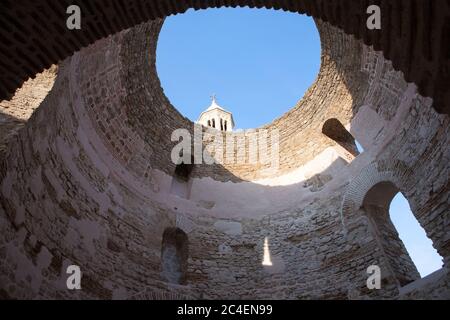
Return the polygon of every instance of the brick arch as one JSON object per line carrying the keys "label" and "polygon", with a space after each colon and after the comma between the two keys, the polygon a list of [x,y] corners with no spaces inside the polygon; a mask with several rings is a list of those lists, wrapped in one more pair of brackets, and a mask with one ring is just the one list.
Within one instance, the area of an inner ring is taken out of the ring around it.
{"label": "brick arch", "polygon": [[341,210],[341,220],[345,234],[348,233],[349,225],[358,220],[358,211],[363,205],[366,194],[375,186],[381,183],[385,182],[393,184],[398,190],[403,191],[408,190],[408,177],[411,172],[404,162],[400,161],[376,161],[365,167],[356,178],[352,180],[348,186],[344,195]]}
{"label": "brick arch", "polygon": [[[405,247],[389,217],[389,206],[395,195],[399,192],[405,193],[410,187],[408,180],[412,172],[404,162],[396,160],[392,161],[383,160],[373,162],[364,168],[356,178],[351,181],[344,195],[341,211],[341,218],[345,237],[350,245],[355,245],[363,250],[374,250],[374,244],[377,249],[376,264],[381,267],[385,282],[384,286],[392,286],[396,290],[420,278],[419,274]],[[361,283],[363,279],[359,279],[356,283]]]}
{"label": "brick arch", "polygon": [[[403,1],[381,0],[299,0],[295,1],[279,0],[145,0],[122,1],[99,0],[93,1],[69,0],[51,2],[40,0],[29,2],[26,6],[17,1],[4,0],[0,12],[0,23],[3,27],[0,31],[0,51],[2,55],[0,66],[0,99],[8,98],[29,78],[95,41],[146,21],[184,12],[191,8],[198,9],[245,6],[256,8],[281,9],[287,11],[309,15],[322,20],[340,28],[378,50],[382,51],[387,59],[391,60],[395,69],[403,71],[406,80],[417,84],[420,94],[434,98],[434,107],[438,112],[450,114],[448,89],[450,62],[448,50],[445,46],[450,27],[448,20],[450,16],[450,3],[446,0],[413,0]],[[80,5],[83,16],[81,30],[71,31],[65,27],[67,17],[66,8],[73,4]],[[366,25],[368,5],[376,4],[381,7],[382,21],[382,29],[372,31],[367,29]]]}
{"label": "brick arch", "polygon": [[[352,231],[367,223],[367,219],[360,209],[363,207],[366,196],[373,187],[385,183],[384,187],[387,193],[388,203],[400,191],[407,197],[410,190],[414,190],[414,186],[417,182],[414,178],[415,172],[402,161],[396,160],[391,161],[387,160],[373,162],[364,168],[357,177],[353,179],[347,187],[341,207],[341,220],[344,234],[349,238],[353,238]],[[433,232],[436,227],[429,218],[435,213],[425,204],[421,203],[416,203],[415,199],[411,197],[408,201],[415,217],[433,243],[433,245],[441,256],[448,262],[448,246],[445,234]]]}

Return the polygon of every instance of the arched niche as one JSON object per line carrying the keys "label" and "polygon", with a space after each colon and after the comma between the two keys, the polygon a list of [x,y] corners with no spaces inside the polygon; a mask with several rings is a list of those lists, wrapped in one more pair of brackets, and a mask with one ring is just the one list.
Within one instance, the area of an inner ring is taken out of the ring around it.
{"label": "arched niche", "polygon": [[161,277],[166,281],[173,284],[185,284],[187,279],[187,272],[189,251],[188,238],[185,232],[178,228],[169,227],[171,228],[166,228],[163,234],[161,254]]}

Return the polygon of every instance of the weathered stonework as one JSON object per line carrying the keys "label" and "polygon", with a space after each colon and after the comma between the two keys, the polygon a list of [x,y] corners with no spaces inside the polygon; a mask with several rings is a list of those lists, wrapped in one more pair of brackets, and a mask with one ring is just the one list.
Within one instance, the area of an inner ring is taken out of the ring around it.
{"label": "weathered stonework", "polygon": [[[450,4],[447,0],[413,0],[409,1],[373,0],[298,0],[294,1],[278,0],[151,0],[117,0],[113,5],[107,0],[88,0],[84,1],[60,0],[55,4],[42,0],[37,0],[24,5],[11,0],[3,0],[0,21],[3,27],[0,31],[0,50],[3,54],[0,66],[0,100],[9,97],[28,78],[100,39],[148,21],[183,13],[192,8],[196,10],[211,8],[247,6],[251,8],[263,8],[281,10],[308,15],[329,23],[360,39],[363,43],[383,52],[385,58],[392,61],[395,69],[403,72],[407,81],[416,83],[421,94],[434,99],[434,107],[438,112],[450,114],[448,89],[450,61],[448,57],[448,44]],[[79,6],[83,14],[83,26],[81,30],[69,30],[64,23],[67,19],[66,10],[69,6],[74,4]],[[381,8],[381,30],[370,30],[367,26],[367,8],[374,3]]]}
{"label": "weathered stonework", "polygon": [[[379,52],[328,23],[316,20],[322,43],[322,64],[317,80],[294,108],[262,129],[278,128],[280,132],[280,167],[269,175],[264,166],[250,164],[196,165],[185,187],[189,190],[180,197],[172,190],[175,168],[169,155],[174,145],[169,139],[174,129],[185,128],[192,132],[194,125],[173,107],[163,93],[155,68],[155,49],[162,20],[155,20],[99,40],[60,63],[54,86],[26,124],[10,138],[0,164],[0,297],[34,299],[62,298],[67,299],[234,299],[290,299],[449,298],[448,271],[450,259],[449,176],[449,117],[433,110],[433,101],[418,94],[416,85],[406,81]],[[391,192],[401,191],[409,201],[412,211],[445,261],[443,269],[430,280],[419,279],[413,263],[386,218]],[[168,283],[162,265],[164,231],[181,229],[188,239],[188,254],[183,285]],[[346,158],[341,144],[323,133],[324,123],[336,118],[366,150]],[[79,265],[83,271],[82,291],[67,291],[65,269],[72,264]],[[369,290],[366,286],[367,266],[378,264],[382,271],[382,290]],[[273,266],[262,266],[265,239],[267,239]],[[251,132],[232,133],[244,139]]]}
{"label": "weathered stonework", "polygon": [[52,66],[52,67],[38,75],[33,79],[29,79],[20,89],[19,88],[11,101],[4,100],[0,101],[0,158],[2,157],[9,140],[24,124],[31,116],[35,109],[37,109],[51,89],[55,80],[57,71],[57,66]]}

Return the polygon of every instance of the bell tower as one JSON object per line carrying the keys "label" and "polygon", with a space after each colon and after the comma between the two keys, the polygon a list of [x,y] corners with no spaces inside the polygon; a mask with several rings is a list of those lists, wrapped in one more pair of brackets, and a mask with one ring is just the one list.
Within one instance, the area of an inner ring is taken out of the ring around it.
{"label": "bell tower", "polygon": [[203,112],[201,114],[197,122],[198,123],[208,127],[214,128],[221,131],[232,131],[234,127],[234,122],[232,113],[226,110],[217,104],[216,96],[213,94],[211,105]]}

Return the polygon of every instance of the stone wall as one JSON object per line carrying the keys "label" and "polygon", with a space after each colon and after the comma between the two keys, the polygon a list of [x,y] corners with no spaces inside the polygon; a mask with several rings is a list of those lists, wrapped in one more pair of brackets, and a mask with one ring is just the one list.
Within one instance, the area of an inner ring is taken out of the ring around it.
{"label": "stone wall", "polygon": [[449,271],[448,268],[444,268],[427,276],[420,280],[414,282],[404,287],[400,290],[399,299],[406,300],[410,299],[421,300],[431,299],[442,300],[450,300],[450,293],[449,289],[450,281]]}
{"label": "stone wall", "polygon": [[23,127],[25,123],[31,116],[35,109],[37,109],[51,89],[55,80],[57,71],[57,66],[55,65],[37,75],[34,79],[30,79],[24,83],[22,87],[18,89],[14,96],[11,100],[4,100],[0,101],[0,158],[2,158],[9,140],[19,129]]}
{"label": "stone wall", "polygon": [[[409,199],[412,211],[449,267],[448,209],[449,117],[435,113],[431,100],[419,96],[415,84],[408,84],[382,55],[326,23],[317,22],[322,42],[322,67],[316,82],[297,106],[268,126],[276,126],[281,130],[280,171],[268,176],[262,174],[257,166],[196,166],[190,180],[190,196],[184,198],[170,192],[175,166],[170,159],[170,135],[175,128],[192,129],[192,123],[177,112],[164,95],[156,74],[154,50],[162,21],[155,21],[119,33],[97,42],[62,62],[53,88],[26,124],[9,142],[0,170],[0,298],[126,299],[153,298],[254,298],[321,299],[398,298],[403,288],[395,268],[404,266],[405,274],[412,270],[409,256],[384,250],[381,236],[361,206],[369,190],[378,183],[389,180]],[[185,286],[167,284],[161,276],[161,249],[166,228],[178,228],[187,234],[189,245]],[[339,144],[322,134],[323,123],[330,118],[337,118],[366,149],[352,161],[340,159],[336,150]],[[72,264],[79,265],[83,272],[82,291],[69,291],[66,287],[66,267]],[[382,268],[382,290],[367,290],[367,267],[375,264]],[[273,266],[262,266],[266,238]],[[315,173],[309,177],[302,170],[310,165]],[[247,203],[238,202],[229,195],[242,195]],[[209,190],[206,199],[199,198],[202,190]],[[432,288],[422,295],[433,297]],[[449,286],[435,284],[445,292]]]}
{"label": "stone wall", "polygon": [[[172,175],[175,170],[175,165],[171,160],[171,152],[177,142],[171,141],[171,133],[176,129],[184,128],[194,135],[193,123],[179,114],[166,98],[161,87],[155,67],[156,51],[156,42],[162,21],[156,23],[139,26],[107,41],[100,41],[86,50],[75,63],[85,72],[79,74],[77,89],[80,93],[96,130],[110,151],[129,171],[138,177],[151,177],[151,170],[159,170]],[[293,109],[272,123],[257,130],[267,130],[269,134],[267,139],[269,151],[271,147],[271,132],[278,129],[279,141],[278,170],[266,172],[274,164],[271,158],[265,163],[259,159],[253,164],[249,156],[254,130],[237,133],[223,133],[213,130],[223,141],[222,157],[225,162],[220,165],[196,166],[193,173],[194,177],[211,177],[216,180],[225,181],[249,181],[286,174],[313,159],[328,147],[337,145],[337,142],[329,139],[322,134],[321,129],[325,121],[332,117],[340,120],[344,125],[348,125],[351,118],[361,104],[367,88],[367,80],[359,65],[354,63],[361,55],[361,46],[355,39],[328,25],[318,22],[322,45],[322,60],[321,69],[317,80]],[[228,162],[227,144],[230,138],[245,146],[242,154],[234,147],[233,163]]]}
{"label": "stone wall", "polygon": [[[3,58],[0,67],[0,100],[9,97],[28,78],[100,39],[145,22],[184,12],[190,8],[199,9],[245,6],[253,8],[281,9],[287,11],[309,15],[331,24],[358,38],[364,43],[382,51],[386,59],[393,61],[395,69],[403,72],[407,80],[418,84],[420,94],[434,98],[435,107],[439,112],[449,114],[449,98],[448,89],[450,60],[448,58],[447,37],[449,30],[450,5],[447,0],[417,0],[405,1],[379,0],[375,2],[367,0],[342,0],[338,1],[318,0],[299,0],[295,1],[273,0],[217,0],[211,1],[173,0],[135,0],[131,1],[117,0],[113,5],[107,0],[84,1],[76,0],[61,0],[56,4],[51,4],[43,0],[30,2],[24,5],[11,0],[4,0],[0,24],[4,26],[0,32],[0,49]],[[82,13],[83,24],[81,30],[69,30],[65,24],[68,17],[66,10],[71,5],[78,5]],[[374,4],[379,5],[381,13],[381,30],[371,30],[367,27],[368,7]]]}

